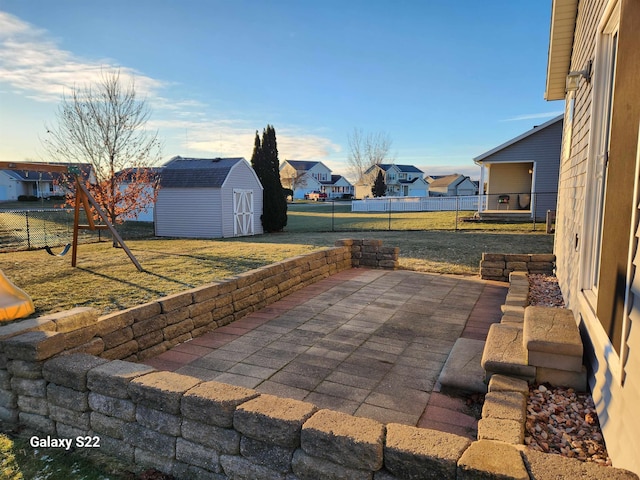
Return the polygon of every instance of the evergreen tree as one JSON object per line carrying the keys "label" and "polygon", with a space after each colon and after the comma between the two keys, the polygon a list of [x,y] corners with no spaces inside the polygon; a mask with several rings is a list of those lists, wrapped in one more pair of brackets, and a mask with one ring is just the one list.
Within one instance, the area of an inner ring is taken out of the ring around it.
{"label": "evergreen tree", "polygon": [[387,187],[385,182],[384,177],[382,170],[379,170],[376,178],[371,190],[374,197],[381,197],[385,196]]}
{"label": "evergreen tree", "polygon": [[263,228],[266,232],[273,232],[282,231],[287,223],[287,205],[279,174],[279,164],[275,129],[270,124],[263,130],[262,143],[256,131],[256,135],[251,163],[264,189],[263,194],[263,213],[261,217]]}

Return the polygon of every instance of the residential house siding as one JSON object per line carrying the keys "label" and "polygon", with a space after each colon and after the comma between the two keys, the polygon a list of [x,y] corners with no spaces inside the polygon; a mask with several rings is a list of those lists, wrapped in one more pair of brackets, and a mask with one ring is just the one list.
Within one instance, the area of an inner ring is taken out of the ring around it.
{"label": "residential house siding", "polygon": [[[594,60],[594,74],[589,81],[582,79],[573,101],[567,94],[564,133],[559,176],[558,209],[554,250],[557,258],[556,271],[567,307],[572,309],[583,335],[590,386],[609,454],[615,466],[628,469],[640,474],[640,415],[636,412],[640,399],[640,262],[638,216],[631,215],[638,207],[639,199],[633,194],[640,157],[639,141],[640,100],[640,3],[634,0],[619,0],[620,18],[611,125],[609,161],[606,177],[598,282],[595,300],[591,299],[586,264],[592,256],[586,245],[599,236],[592,226],[594,215],[592,201],[595,178],[593,162],[597,153],[592,129],[595,119],[595,94],[604,77],[598,74],[597,40],[606,14],[616,2],[612,0],[581,0],[578,4],[570,70],[581,71],[590,60]],[[629,257],[633,260],[629,270],[627,264]]]}

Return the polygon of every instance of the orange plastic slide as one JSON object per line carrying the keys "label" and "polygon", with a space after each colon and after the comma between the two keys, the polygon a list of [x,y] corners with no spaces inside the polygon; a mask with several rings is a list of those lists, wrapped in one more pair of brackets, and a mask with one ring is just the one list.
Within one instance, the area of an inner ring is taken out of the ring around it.
{"label": "orange plastic slide", "polygon": [[0,321],[7,321],[25,317],[31,314],[35,311],[34,305],[29,295],[15,285],[0,271]]}

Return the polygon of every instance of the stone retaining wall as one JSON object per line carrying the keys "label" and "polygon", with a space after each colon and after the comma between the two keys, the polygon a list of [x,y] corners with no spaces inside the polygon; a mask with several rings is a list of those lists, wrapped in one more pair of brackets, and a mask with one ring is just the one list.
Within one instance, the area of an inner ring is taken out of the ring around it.
{"label": "stone retaining wall", "polygon": [[519,272],[553,274],[555,267],[555,255],[551,254],[507,254],[483,253],[480,265],[480,275],[482,279],[502,281],[508,281],[510,272]]}

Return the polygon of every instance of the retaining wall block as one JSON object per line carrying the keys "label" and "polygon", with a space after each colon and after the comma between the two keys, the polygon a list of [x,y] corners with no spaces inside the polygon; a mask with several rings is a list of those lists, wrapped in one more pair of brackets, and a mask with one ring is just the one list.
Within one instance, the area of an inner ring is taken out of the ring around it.
{"label": "retaining wall block", "polygon": [[43,378],[42,371],[43,362],[37,362],[21,360],[11,360],[7,362],[7,373],[22,378],[33,379]]}
{"label": "retaining wall block", "polygon": [[118,311],[102,316],[96,320],[95,324],[97,328],[97,334],[101,336],[118,331],[123,328],[130,327],[135,321],[134,315],[132,309]]}
{"label": "retaining wall block", "polygon": [[285,480],[285,474],[276,471],[260,465],[256,465],[247,459],[239,456],[222,455],[220,458],[220,463],[228,479],[237,480],[250,480],[254,479],[269,480]]}
{"label": "retaining wall block", "polygon": [[98,337],[92,339],[84,344],[71,348],[67,348],[65,351],[66,354],[85,353],[90,355],[99,356],[104,352],[104,343],[102,339]]}
{"label": "retaining wall block", "polygon": [[126,422],[125,420],[120,419],[94,411],[90,413],[90,426],[93,431],[101,436],[105,435],[111,438],[123,440],[123,428]]}
{"label": "retaining wall block", "polygon": [[46,397],[46,387],[47,383],[45,379],[24,379],[14,376],[11,380],[11,389],[15,394],[20,395],[44,398]]}
{"label": "retaining wall block", "polygon": [[160,306],[162,313],[167,313],[187,306],[193,303],[193,299],[191,291],[183,291],[163,297],[158,299],[157,302]]}
{"label": "retaining wall block", "polygon": [[64,335],[48,331],[33,331],[25,333],[6,339],[1,342],[3,351],[9,359],[17,359],[29,361],[37,361],[49,359],[61,352],[65,349]]}
{"label": "retaining wall block", "polygon": [[103,353],[100,356],[104,359],[110,360],[123,359],[137,354],[139,348],[138,344],[136,340],[131,340],[123,344],[107,350],[105,349]]}
{"label": "retaining wall block", "polygon": [[[176,447],[176,460],[205,469],[209,472],[221,473],[222,469],[219,462],[219,456],[217,452],[200,444],[188,441],[183,438],[177,438]],[[193,477],[184,477],[188,479]]]}
{"label": "retaining wall block", "polygon": [[175,458],[175,453],[176,437],[158,432],[154,430],[145,427],[137,423],[126,423],[123,427],[123,434],[125,439],[134,446],[149,451],[154,452],[163,457]]}
{"label": "retaining wall block", "polygon": [[181,430],[182,438],[212,449],[219,454],[239,455],[240,449],[240,441],[241,435],[235,430],[231,428],[226,428],[205,424],[199,421],[183,419]]}
{"label": "retaining wall block", "polygon": [[107,416],[117,418],[129,422],[135,421],[135,417],[136,405],[130,400],[120,398],[116,398],[92,392],[88,396],[89,405],[92,411],[100,413]]}
{"label": "retaining wall block", "polygon": [[18,395],[17,400],[17,405],[20,412],[32,413],[38,415],[47,416],[49,413],[49,407],[46,398],[26,396],[24,395]]}
{"label": "retaining wall block", "polygon": [[523,424],[526,419],[526,397],[519,392],[497,392],[493,391],[486,394],[482,412],[482,418],[495,418],[519,421]]}
{"label": "retaining wall block", "polygon": [[173,471],[176,462],[173,456],[164,455],[156,450],[148,450],[148,448],[152,448],[151,445],[147,445],[147,448],[144,448],[136,446],[134,450],[134,460],[135,464],[140,465],[144,467],[151,468],[164,472],[169,472]]}
{"label": "retaining wall block", "polygon": [[295,451],[292,462],[292,469],[297,478],[301,480],[316,480],[320,479],[327,480],[372,480],[372,471],[358,470],[339,465],[327,460],[314,457],[306,454],[303,450],[299,449]]}
{"label": "retaining wall block", "polygon": [[128,393],[134,402],[168,413],[178,414],[180,411],[180,405],[183,394],[188,390],[201,382],[199,379],[170,372],[154,372],[135,378],[130,381],[128,387]]}
{"label": "retaining wall block", "polygon": [[63,424],[67,426],[71,426],[81,430],[83,432],[90,431],[90,412],[80,412],[52,404],[49,404],[49,417],[59,424]]}
{"label": "retaining wall block", "polygon": [[212,381],[201,383],[185,392],[181,401],[181,412],[184,417],[201,422],[226,428],[232,428],[234,412],[238,406],[258,396],[258,392],[254,390]]}
{"label": "retaining wall block", "polygon": [[440,479],[456,480],[457,463],[463,453],[470,445],[470,440],[464,437],[439,431],[391,423],[387,425],[386,443],[384,449],[384,460],[385,468],[391,473],[401,478]]}
{"label": "retaining wall block", "polygon": [[234,428],[242,434],[254,439],[272,443],[284,447],[297,447],[300,443],[300,433],[303,425],[316,410],[315,406],[309,403],[291,399],[287,399],[265,394],[261,395],[238,406],[234,414]]}
{"label": "retaining wall block", "polygon": [[136,306],[129,309],[128,310],[132,311],[134,316],[134,323],[141,322],[148,319],[155,317],[161,314],[162,312],[160,304],[156,301]]}
{"label": "retaining wall block", "polygon": [[200,480],[230,480],[227,476],[222,473],[221,474],[217,474],[205,469],[191,465],[179,461],[175,461],[173,466],[172,475],[177,479]]}
{"label": "retaining wall block", "polygon": [[137,405],[136,412],[136,421],[143,426],[158,432],[169,435],[176,436],[180,436],[180,429],[182,420],[181,416],[167,413],[141,405]]}
{"label": "retaining wall block", "polygon": [[143,320],[137,321],[132,325],[132,329],[134,334],[134,337],[138,337],[150,333],[148,332],[158,331],[167,326],[167,322],[165,317],[159,314],[157,315]]}
{"label": "retaining wall block", "polygon": [[320,410],[303,424],[301,434],[301,448],[308,454],[315,457],[326,459],[343,466],[360,470],[379,470],[383,463],[383,445],[385,430],[384,425],[372,419],[356,417],[343,413],[329,410]]}
{"label": "retaining wall block", "polygon": [[127,326],[109,333],[102,335],[105,350],[107,350],[127,342],[134,338],[133,331],[131,327]]}
{"label": "retaining wall block", "polygon": [[115,360],[110,362],[106,362],[98,366],[91,369],[87,374],[87,384],[89,389],[94,392],[113,397],[125,399],[129,398],[128,389],[129,382],[138,377],[154,372],[154,368],[146,365],[118,360]]}
{"label": "retaining wall block", "polygon": [[529,476],[519,452],[514,446],[500,442],[488,440],[480,440],[473,443],[464,453],[459,460],[457,469],[458,473],[457,480],[497,479],[508,478],[514,480],[529,480]]}
{"label": "retaining wall block", "polygon": [[56,434],[55,422],[46,416],[24,412],[19,412],[18,417],[18,421],[20,425],[42,433],[54,435]]}
{"label": "retaining wall block", "polygon": [[47,399],[50,404],[73,410],[79,412],[84,412],[89,410],[88,396],[87,392],[78,391],[74,389],[54,384],[50,382],[47,386]]}
{"label": "retaining wall block", "polygon": [[100,449],[105,453],[120,459],[125,462],[130,463],[134,463],[135,459],[134,452],[136,447],[118,438],[113,438],[101,432],[100,437]]}
{"label": "retaining wall block", "polygon": [[65,438],[74,438],[82,436],[93,436],[91,431],[88,429],[83,429],[79,428],[59,422],[56,422],[56,433],[58,437]]}
{"label": "retaining wall block", "polygon": [[71,331],[94,324],[98,317],[99,313],[96,309],[89,307],[76,307],[71,309],[47,315],[41,317],[41,320],[48,321],[52,321],[56,326],[56,331],[62,333]]}
{"label": "retaining wall block", "polygon": [[98,330],[98,325],[90,325],[79,329],[63,333],[60,334],[63,335],[65,346],[65,350],[75,349],[76,348],[87,343],[96,337]]}
{"label": "retaining wall block", "polygon": [[286,473],[291,471],[291,462],[295,448],[288,448],[257,440],[244,436],[240,440],[240,454],[255,464],[264,466],[281,473]]}
{"label": "retaining wall block", "polygon": [[491,261],[504,261],[505,255],[503,254],[491,253],[483,252],[482,255],[482,260]]}
{"label": "retaining wall block", "polygon": [[11,324],[0,327],[0,340],[8,339],[14,336],[33,331],[48,331],[55,332],[56,326],[54,322],[50,320],[44,319],[41,317],[36,317],[11,323]]}

